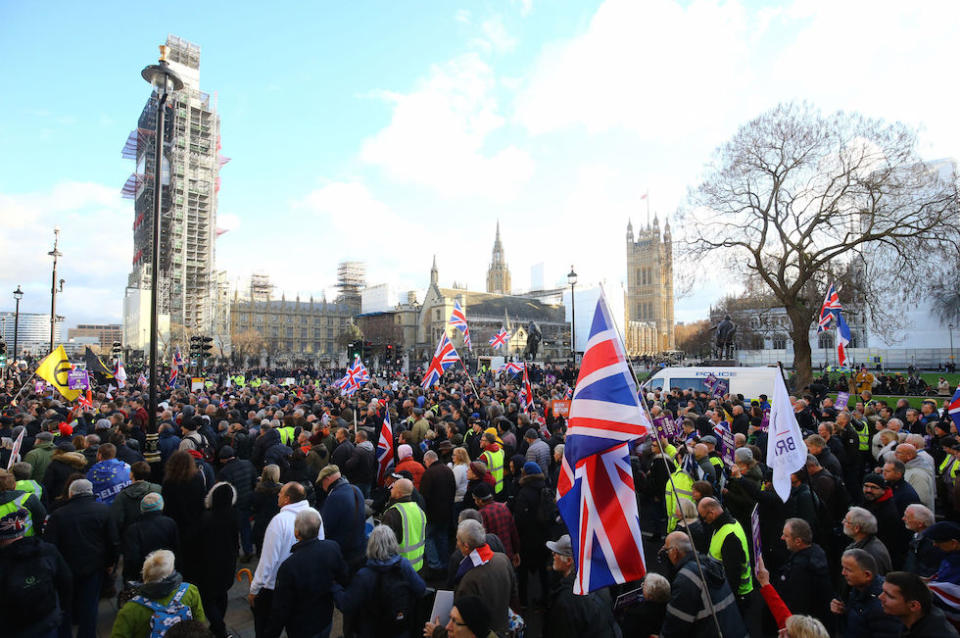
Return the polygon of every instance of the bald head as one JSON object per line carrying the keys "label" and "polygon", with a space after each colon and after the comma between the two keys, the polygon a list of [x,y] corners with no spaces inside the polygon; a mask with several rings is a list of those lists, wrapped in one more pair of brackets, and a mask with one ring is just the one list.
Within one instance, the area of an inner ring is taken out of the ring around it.
{"label": "bald head", "polygon": [[723,513],[723,508],[717,500],[711,497],[704,497],[699,502],[697,507],[699,515],[708,523],[713,523],[714,520]]}
{"label": "bald head", "polygon": [[909,443],[902,443],[895,449],[895,455],[897,459],[904,463],[906,463],[917,457],[917,450],[915,446]]}
{"label": "bald head", "polygon": [[709,455],[709,449],[706,444],[702,443],[697,443],[694,447],[694,454],[695,458],[700,459],[705,457]]}
{"label": "bald head", "polygon": [[396,481],[392,486],[391,491],[392,495],[397,498],[408,496],[412,494],[414,487],[413,483],[410,479],[402,478]]}

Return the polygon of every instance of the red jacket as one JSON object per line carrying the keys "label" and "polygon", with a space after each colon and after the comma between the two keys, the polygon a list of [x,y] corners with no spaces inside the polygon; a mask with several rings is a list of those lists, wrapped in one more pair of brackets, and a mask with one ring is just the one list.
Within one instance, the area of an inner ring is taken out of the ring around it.
{"label": "red jacket", "polygon": [[404,470],[409,471],[412,476],[412,480],[414,484],[415,488],[419,489],[422,476],[425,471],[424,466],[413,459],[413,457],[406,457],[395,468],[394,472],[398,473]]}

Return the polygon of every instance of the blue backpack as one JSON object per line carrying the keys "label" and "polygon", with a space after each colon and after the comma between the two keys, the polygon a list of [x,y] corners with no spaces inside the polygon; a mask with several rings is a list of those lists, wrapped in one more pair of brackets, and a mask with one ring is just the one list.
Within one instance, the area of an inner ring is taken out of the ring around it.
{"label": "blue backpack", "polygon": [[151,630],[150,638],[162,638],[171,627],[184,620],[189,620],[193,619],[191,609],[180,601],[189,587],[189,583],[181,583],[173,597],[167,605],[144,597],[140,595],[135,596],[131,600],[152,610],[153,614],[150,623]]}

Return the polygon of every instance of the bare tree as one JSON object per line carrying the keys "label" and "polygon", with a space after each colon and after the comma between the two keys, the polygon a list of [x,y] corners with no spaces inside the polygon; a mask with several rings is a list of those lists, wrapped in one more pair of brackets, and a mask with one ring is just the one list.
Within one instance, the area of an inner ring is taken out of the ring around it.
{"label": "bare tree", "polygon": [[705,168],[705,180],[689,194],[689,202],[679,214],[686,235],[677,245],[684,259],[715,260],[745,280],[757,277],[785,310],[789,320],[799,387],[811,381],[810,327],[819,309],[831,271],[859,273],[860,294],[872,326],[891,319],[886,304],[877,302],[909,293],[925,273],[925,254],[958,249],[956,177],[932,169],[919,158],[915,131],[899,123],[888,124],[843,111],[826,117],[807,104],[783,104],[742,126],[732,139],[718,149],[714,160]]}
{"label": "bare tree", "polygon": [[236,365],[245,365],[249,357],[258,356],[264,347],[264,340],[260,333],[253,329],[249,329],[231,336],[232,352]]}
{"label": "bare tree", "polygon": [[951,324],[955,326],[960,324],[960,263],[956,263],[948,272],[941,274],[931,286],[929,291],[932,301],[933,309],[942,324]]}

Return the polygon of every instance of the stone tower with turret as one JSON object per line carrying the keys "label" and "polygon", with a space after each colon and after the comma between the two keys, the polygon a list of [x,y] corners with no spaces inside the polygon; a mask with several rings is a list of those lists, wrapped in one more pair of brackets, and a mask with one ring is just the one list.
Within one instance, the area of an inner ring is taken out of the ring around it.
{"label": "stone tower with turret", "polygon": [[511,294],[511,275],[505,259],[504,252],[500,237],[499,220],[497,223],[495,241],[492,252],[492,259],[488,270],[486,284],[486,289],[488,293]]}
{"label": "stone tower with turret", "polygon": [[639,229],[635,238],[632,223],[628,221],[626,237],[627,267],[627,284],[625,293],[626,350],[632,355],[652,354],[675,349],[672,244],[670,225],[667,220],[661,234],[658,217],[654,216],[653,224]]}

